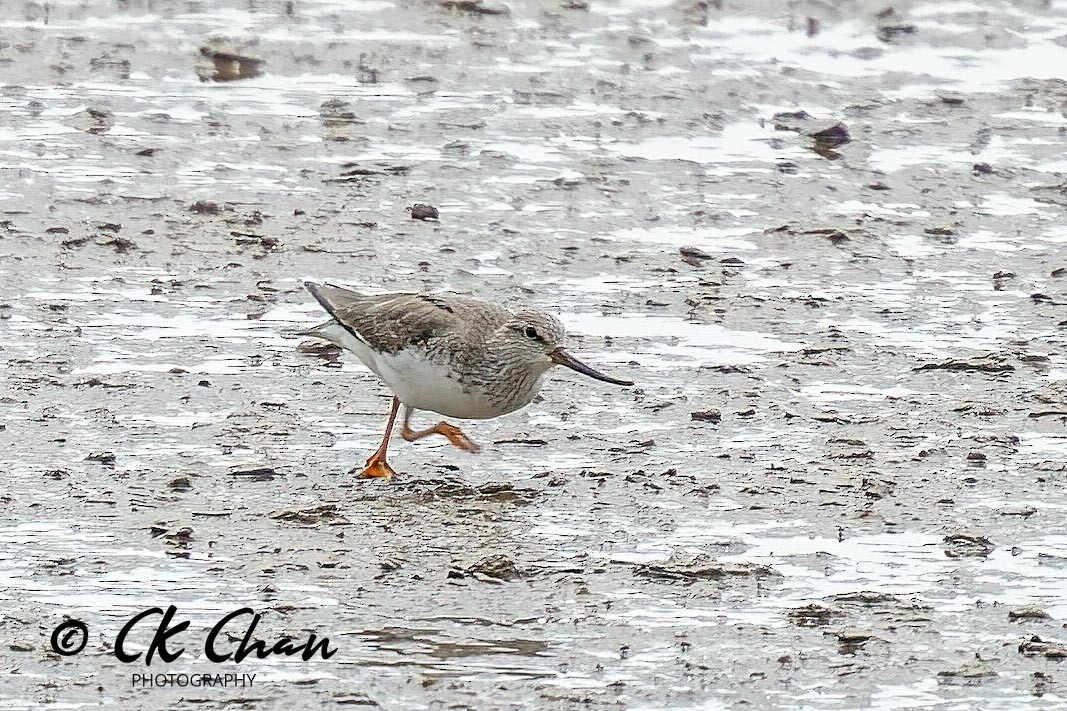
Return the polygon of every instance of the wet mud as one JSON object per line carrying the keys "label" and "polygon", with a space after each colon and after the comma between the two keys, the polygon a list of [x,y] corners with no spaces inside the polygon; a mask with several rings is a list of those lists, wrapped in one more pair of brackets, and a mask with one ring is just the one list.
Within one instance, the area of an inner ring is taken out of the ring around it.
{"label": "wet mud", "polygon": [[[11,2],[0,19],[0,383],[3,489],[0,493],[0,681],[5,708],[516,708],[1067,708],[1067,362],[1066,3],[1056,2],[435,2],[400,0],[186,3]],[[393,443],[394,481],[358,482],[346,473],[377,445],[389,395],[353,358],[289,335],[322,317],[301,278],[379,289],[448,289],[557,311],[574,335],[573,351],[637,385],[625,390],[557,372],[531,407],[502,419],[465,425],[483,452],[473,456],[440,442]],[[249,605],[263,614],[262,637],[328,636],[340,651],[329,661],[280,657],[214,665],[195,646],[161,671],[257,673],[253,689],[136,690],[111,648],[119,626],[139,610],[174,604],[200,635],[225,613]],[[64,615],[84,620],[91,635],[82,655],[58,657],[47,638]]]}

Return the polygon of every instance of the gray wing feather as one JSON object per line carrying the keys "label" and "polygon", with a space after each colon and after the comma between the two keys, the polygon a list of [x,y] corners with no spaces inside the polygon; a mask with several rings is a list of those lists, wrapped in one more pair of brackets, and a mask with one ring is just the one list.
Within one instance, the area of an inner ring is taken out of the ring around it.
{"label": "gray wing feather", "polygon": [[[305,286],[336,322],[350,332],[353,336],[379,352],[394,352],[413,346],[424,346],[437,339],[468,341],[481,338],[511,317],[511,313],[507,310],[472,298],[449,294],[394,293],[366,296],[342,287],[305,282]],[[320,326],[305,332],[313,337]]]}

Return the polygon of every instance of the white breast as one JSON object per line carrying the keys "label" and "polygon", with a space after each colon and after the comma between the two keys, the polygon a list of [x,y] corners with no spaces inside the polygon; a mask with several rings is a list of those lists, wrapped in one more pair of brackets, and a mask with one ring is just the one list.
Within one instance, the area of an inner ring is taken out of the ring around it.
{"label": "white breast", "polygon": [[433,411],[450,417],[480,419],[490,418],[503,414],[499,408],[495,408],[479,388],[466,388],[453,378],[448,377],[448,369],[443,364],[425,359],[421,350],[410,349],[393,354],[377,354],[380,377],[404,404],[416,409]]}

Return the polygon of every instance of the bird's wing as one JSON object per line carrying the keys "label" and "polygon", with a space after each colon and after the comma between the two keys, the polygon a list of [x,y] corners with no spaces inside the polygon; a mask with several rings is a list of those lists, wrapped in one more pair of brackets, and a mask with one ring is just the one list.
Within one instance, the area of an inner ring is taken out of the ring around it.
{"label": "bird's wing", "polygon": [[330,284],[322,285],[306,282],[306,287],[335,321],[355,337],[377,351],[393,353],[408,347],[424,344],[433,339],[463,333],[485,333],[511,317],[507,310],[466,297],[450,294],[395,293],[367,296]]}

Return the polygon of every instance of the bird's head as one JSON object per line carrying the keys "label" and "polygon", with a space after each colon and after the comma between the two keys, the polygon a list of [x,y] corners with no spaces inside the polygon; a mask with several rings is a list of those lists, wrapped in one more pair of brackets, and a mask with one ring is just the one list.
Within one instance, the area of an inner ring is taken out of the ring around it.
{"label": "bird's head", "polygon": [[579,361],[565,349],[566,333],[562,323],[556,317],[540,311],[529,309],[515,312],[512,318],[501,327],[500,336],[506,350],[511,356],[542,372],[555,365],[561,365],[598,380],[618,385],[631,386],[633,382],[608,376]]}

